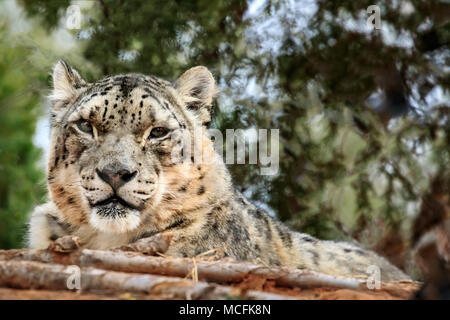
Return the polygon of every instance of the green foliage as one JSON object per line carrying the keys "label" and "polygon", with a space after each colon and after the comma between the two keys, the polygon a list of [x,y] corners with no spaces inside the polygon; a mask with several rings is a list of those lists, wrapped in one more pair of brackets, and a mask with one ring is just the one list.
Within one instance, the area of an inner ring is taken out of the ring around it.
{"label": "green foliage", "polygon": [[61,11],[66,9],[70,4],[70,0],[63,0],[40,2],[42,1],[24,0],[19,0],[19,3],[27,8],[27,13],[31,16],[39,16],[41,22],[47,27],[51,27],[57,24]]}
{"label": "green foliage", "polygon": [[10,42],[5,42],[5,32],[4,27],[0,27],[1,38],[0,43],[0,78],[0,248],[14,248],[23,246],[23,238],[26,227],[26,220],[33,206],[42,201],[44,193],[43,174],[36,164],[40,157],[40,151],[33,146],[32,139],[38,114],[41,92],[33,88],[36,84],[34,79],[30,72],[32,68],[27,60],[28,50],[23,47],[10,48]]}

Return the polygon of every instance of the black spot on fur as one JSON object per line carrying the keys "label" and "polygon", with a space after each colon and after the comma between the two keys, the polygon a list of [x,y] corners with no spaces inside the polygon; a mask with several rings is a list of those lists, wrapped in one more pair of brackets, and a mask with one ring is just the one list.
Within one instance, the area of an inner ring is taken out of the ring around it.
{"label": "black spot on fur", "polygon": [[286,247],[291,248],[292,246],[292,237],[289,231],[285,230],[284,230],[278,225],[276,225],[276,229],[283,243]]}
{"label": "black spot on fur", "polygon": [[269,265],[277,266],[281,266],[281,265],[280,261],[276,260],[272,258],[269,258]]}
{"label": "black spot on fur", "polygon": [[60,221],[58,218],[52,215],[46,215],[47,220],[50,225],[51,225],[51,229],[54,229],[55,227],[59,227],[64,231],[70,230],[71,226],[69,223]]}
{"label": "black spot on fur", "polygon": [[358,249],[354,251],[356,252],[356,253],[360,255],[364,256],[368,255],[366,254],[368,253],[360,249]]}
{"label": "black spot on fur", "polygon": [[135,77],[123,76],[125,77],[122,77],[120,85],[120,90],[123,94],[124,96],[128,96],[133,89],[138,85],[138,79]]}
{"label": "black spot on fur", "polygon": [[[248,213],[257,219],[262,219],[262,215],[264,215],[260,210],[250,209],[249,208]],[[245,204],[244,202],[243,204]]]}
{"label": "black spot on fur", "polygon": [[200,186],[200,188],[198,190],[197,194],[200,195],[204,194],[205,192],[205,187],[204,186]]}
{"label": "black spot on fur", "polygon": [[319,266],[319,259],[320,257],[318,252],[313,250],[308,250],[308,252],[312,255],[312,259],[313,263],[315,266]]}
{"label": "black spot on fur", "polygon": [[251,210],[251,209],[247,212],[255,218],[255,225],[261,235],[265,236],[267,240],[271,241],[272,239],[272,232],[270,224],[269,217],[265,214],[261,212],[258,210]]}
{"label": "black spot on fur", "polygon": [[192,224],[192,221],[188,219],[181,219],[177,220],[172,223],[167,227],[163,230],[166,231],[171,229],[180,228],[184,228]]}
{"label": "black spot on fur", "polygon": [[306,236],[305,236],[301,238],[301,240],[307,242],[311,242],[313,243],[318,241],[318,240],[312,237]]}

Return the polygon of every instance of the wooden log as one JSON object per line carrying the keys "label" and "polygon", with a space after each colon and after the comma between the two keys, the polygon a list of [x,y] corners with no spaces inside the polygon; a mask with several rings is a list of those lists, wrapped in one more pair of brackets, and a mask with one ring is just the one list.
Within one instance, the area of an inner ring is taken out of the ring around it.
{"label": "wooden log", "polygon": [[[187,258],[146,256],[136,252],[106,251],[85,249],[69,254],[60,254],[51,252],[47,250],[20,250],[4,252],[0,251],[0,260],[25,260],[52,263],[59,263],[67,265],[77,265],[81,267],[92,267],[109,270],[125,272],[144,273],[183,277],[189,276],[194,268],[194,262]],[[365,281],[359,279],[336,277],[315,272],[283,267],[272,268],[245,262],[238,262],[225,260],[213,261],[196,260],[196,272],[199,280],[220,283],[242,282],[247,276],[257,276],[274,281],[278,286],[295,287],[312,287],[327,286],[351,289],[366,289]]]}
{"label": "wooden log", "polygon": [[[307,287],[328,286],[353,289],[357,289],[364,288],[365,281],[355,279],[336,277],[315,272],[289,268],[272,268],[245,262],[225,261],[226,260],[212,261],[196,260],[196,272],[200,280],[223,283],[234,282],[240,282],[249,276],[256,276],[263,277],[269,280],[274,280],[277,285],[291,287]],[[194,268],[194,263],[192,259],[172,257],[168,258],[158,257],[147,257],[140,255],[126,255],[118,252],[89,250],[87,249],[82,251],[79,262],[81,266],[93,266],[106,269],[127,272],[135,272],[157,274],[182,277],[188,276]]]}
{"label": "wooden log", "polygon": [[[156,295],[161,295],[167,298],[180,299],[224,299],[235,297],[264,300],[291,299],[290,296],[261,292],[253,290],[243,291],[237,288],[201,282],[196,282],[181,278],[147,274],[128,273],[91,268],[81,268],[78,273],[81,292],[126,292]],[[73,277],[77,277],[77,270],[70,266],[29,261],[3,261],[0,265],[0,286],[27,289],[67,290],[75,288],[71,285]]]}
{"label": "wooden log", "polygon": [[115,251],[119,250],[124,251],[130,251],[139,252],[148,255],[155,255],[158,253],[162,253],[166,252],[168,248],[173,237],[173,234],[157,234],[151,237],[144,238],[132,243],[125,245],[113,250]]}

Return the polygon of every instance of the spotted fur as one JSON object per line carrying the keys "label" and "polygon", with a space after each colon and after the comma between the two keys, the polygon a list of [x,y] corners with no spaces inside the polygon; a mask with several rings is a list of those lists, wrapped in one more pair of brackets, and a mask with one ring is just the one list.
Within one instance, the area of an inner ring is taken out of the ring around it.
{"label": "spotted fur", "polygon": [[[136,74],[110,76],[93,83],[86,83],[76,71],[61,61],[55,67],[53,76],[51,148],[48,163],[48,186],[50,202],[35,209],[31,217],[29,233],[29,246],[35,248],[45,248],[53,240],[67,234],[79,236],[84,248],[105,249],[125,244],[160,233],[170,232],[174,237],[166,254],[185,257],[192,257],[215,248],[223,248],[228,256],[239,260],[260,261],[269,265],[315,270],[333,275],[367,277],[367,266],[372,265],[380,266],[382,279],[391,280],[409,279],[406,275],[373,252],[362,249],[352,244],[318,240],[308,235],[293,231],[251,203],[233,187],[229,173],[222,159],[215,152],[211,141],[205,133],[206,125],[211,119],[211,103],[216,91],[212,75],[205,67],[197,67],[189,70],[173,83],[151,76]],[[197,140],[201,142],[201,154],[206,161],[199,161],[194,157],[178,161],[174,156],[192,146]],[[200,135],[193,135],[196,141],[180,139],[185,131],[191,133],[199,129]],[[162,128],[164,136],[154,137],[152,133],[154,128]],[[126,172],[120,179],[115,176],[108,177],[108,172]],[[121,201],[108,202],[115,193]]]}

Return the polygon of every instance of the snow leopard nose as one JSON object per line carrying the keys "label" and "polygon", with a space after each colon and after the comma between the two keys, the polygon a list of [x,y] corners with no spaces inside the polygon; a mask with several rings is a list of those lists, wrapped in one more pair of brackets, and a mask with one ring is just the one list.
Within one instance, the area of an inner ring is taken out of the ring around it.
{"label": "snow leopard nose", "polygon": [[137,175],[137,171],[132,172],[128,169],[120,166],[107,166],[101,170],[95,169],[98,175],[103,181],[107,183],[112,187],[114,191],[117,191],[120,187],[133,179]]}

